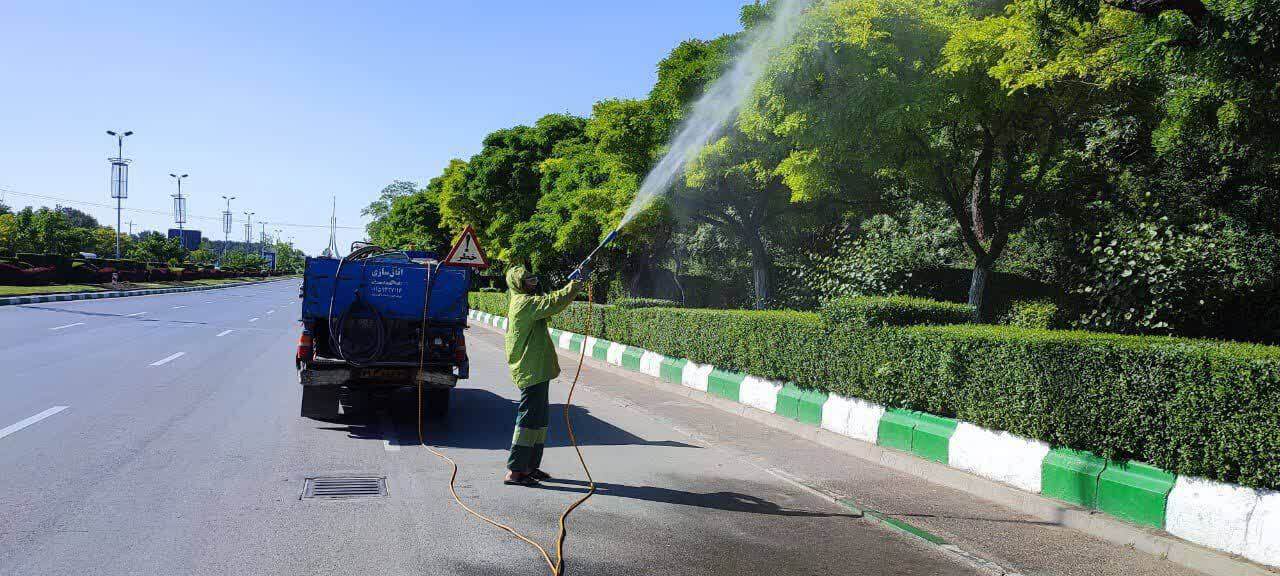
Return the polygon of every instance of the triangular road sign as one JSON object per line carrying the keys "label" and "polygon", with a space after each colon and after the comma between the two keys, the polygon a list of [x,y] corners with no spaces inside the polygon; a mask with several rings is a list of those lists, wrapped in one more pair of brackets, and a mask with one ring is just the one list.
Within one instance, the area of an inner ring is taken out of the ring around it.
{"label": "triangular road sign", "polygon": [[444,265],[487,268],[489,264],[483,250],[478,241],[472,227],[468,225],[443,262]]}

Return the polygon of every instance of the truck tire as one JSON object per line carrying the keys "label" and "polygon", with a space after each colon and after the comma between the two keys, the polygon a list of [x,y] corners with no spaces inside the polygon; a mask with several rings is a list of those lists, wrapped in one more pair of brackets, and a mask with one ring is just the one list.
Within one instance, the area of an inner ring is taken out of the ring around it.
{"label": "truck tire", "polygon": [[300,410],[301,416],[316,419],[333,419],[337,417],[339,406],[339,387],[327,387],[305,386],[303,390]]}
{"label": "truck tire", "polygon": [[444,418],[448,414],[451,395],[451,389],[435,389],[425,391],[424,398],[425,405],[423,407],[424,413],[433,418]]}

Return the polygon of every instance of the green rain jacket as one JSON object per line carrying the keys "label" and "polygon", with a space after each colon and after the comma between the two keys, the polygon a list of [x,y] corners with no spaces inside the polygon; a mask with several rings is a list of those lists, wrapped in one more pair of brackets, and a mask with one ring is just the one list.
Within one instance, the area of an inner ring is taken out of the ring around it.
{"label": "green rain jacket", "polygon": [[547,320],[567,307],[582,288],[582,283],[574,281],[557,291],[544,295],[527,294],[522,291],[524,280],[530,275],[524,267],[517,266],[509,270],[506,275],[509,291],[508,327],[505,337],[505,348],[513,382],[520,389],[551,380],[559,375],[560,371],[556,350],[548,331]]}

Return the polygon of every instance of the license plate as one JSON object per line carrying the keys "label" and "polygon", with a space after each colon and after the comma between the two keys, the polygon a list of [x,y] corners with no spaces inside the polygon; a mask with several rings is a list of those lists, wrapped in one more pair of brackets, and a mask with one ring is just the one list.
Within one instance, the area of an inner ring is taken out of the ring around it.
{"label": "license plate", "polygon": [[406,369],[394,368],[363,368],[357,374],[357,378],[367,380],[410,380],[411,376],[410,371]]}

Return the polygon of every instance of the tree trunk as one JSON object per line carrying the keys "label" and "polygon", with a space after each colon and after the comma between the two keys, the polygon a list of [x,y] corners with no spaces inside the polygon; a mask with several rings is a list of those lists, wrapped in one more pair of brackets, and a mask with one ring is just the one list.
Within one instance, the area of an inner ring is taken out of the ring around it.
{"label": "tree trunk", "polygon": [[974,309],[974,323],[984,323],[990,316],[989,312],[990,304],[988,296],[994,259],[990,258],[978,257],[972,275],[968,298],[968,304]]}
{"label": "tree trunk", "polygon": [[772,296],[770,289],[770,279],[771,259],[761,239],[757,235],[747,238],[748,247],[751,253],[753,276],[753,283],[754,297],[753,308],[758,310],[766,308]]}
{"label": "tree trunk", "polygon": [[682,243],[678,243],[675,249],[674,262],[675,260],[674,282],[679,292],[681,306],[687,306],[687,299],[684,288],[682,284],[681,277],[684,272],[683,265],[684,256]]}

